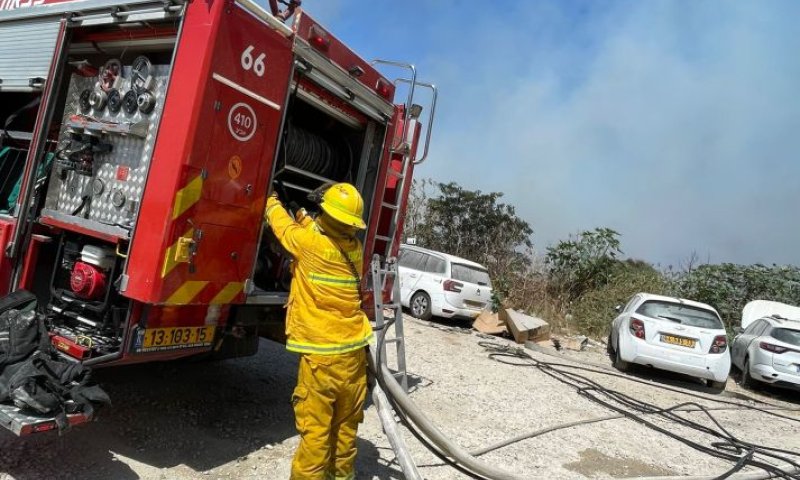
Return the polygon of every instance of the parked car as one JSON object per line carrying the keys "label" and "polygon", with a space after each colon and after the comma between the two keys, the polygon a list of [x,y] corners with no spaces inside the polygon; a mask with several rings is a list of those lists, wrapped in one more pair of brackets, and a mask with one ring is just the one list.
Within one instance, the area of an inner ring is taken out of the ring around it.
{"label": "parked car", "polygon": [[440,252],[404,244],[400,249],[398,260],[401,297],[401,304],[409,309],[414,317],[427,320],[434,316],[450,318],[457,317],[475,319],[491,300],[492,288],[488,270],[480,264],[458,257]]}
{"label": "parked car", "polygon": [[616,368],[625,372],[631,363],[649,366],[659,369],[690,375],[705,380],[708,386],[718,390],[724,389],[731,365],[726,332],[719,314],[713,307],[699,302],[639,292],[624,307],[617,306],[619,315],[614,319],[608,341],[609,352]]}
{"label": "parked car", "polygon": [[753,301],[746,306],[742,316],[742,328],[736,329],[737,335],[732,342],[731,354],[734,367],[741,371],[741,386],[750,388],[759,383],[765,383],[780,387],[800,390],[800,308],[774,302],[760,301]]}

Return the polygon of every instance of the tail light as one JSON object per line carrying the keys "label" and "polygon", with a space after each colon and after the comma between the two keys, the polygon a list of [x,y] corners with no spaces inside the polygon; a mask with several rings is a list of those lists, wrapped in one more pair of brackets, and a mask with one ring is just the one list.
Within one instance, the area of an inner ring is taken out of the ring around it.
{"label": "tail light", "polygon": [[721,353],[725,352],[727,348],[727,336],[723,335],[720,335],[715,337],[709,352],[714,354]]}
{"label": "tail light", "polygon": [[312,26],[310,29],[309,43],[317,49],[323,51],[327,51],[330,45],[330,39],[326,33],[316,26]]}
{"label": "tail light", "polygon": [[452,279],[448,279],[443,282],[443,287],[445,291],[459,293],[462,291],[463,284]]}
{"label": "tail light", "polygon": [[379,79],[376,86],[376,92],[382,97],[388,100],[391,100],[392,88],[390,83],[383,79]]}
{"label": "tail light", "polygon": [[645,339],[645,327],[643,321],[638,319],[632,319],[630,323],[630,332],[636,337],[641,339]]}
{"label": "tail light", "polygon": [[765,342],[760,342],[759,346],[760,348],[773,353],[781,354],[791,349],[788,348],[772,344]]}

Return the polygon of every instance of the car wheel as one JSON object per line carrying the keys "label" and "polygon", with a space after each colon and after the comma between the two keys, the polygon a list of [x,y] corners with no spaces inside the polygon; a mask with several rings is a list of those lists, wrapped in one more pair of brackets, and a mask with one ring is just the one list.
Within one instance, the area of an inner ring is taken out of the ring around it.
{"label": "car wheel", "polygon": [[619,352],[616,351],[611,343],[611,335],[609,332],[608,337],[608,342],[606,345],[606,351],[608,351],[608,356],[611,357],[611,363],[615,368],[621,372],[627,372],[631,365],[631,364],[620,358],[619,357]]}
{"label": "car wheel", "polygon": [[622,360],[618,350],[614,350],[611,344],[611,337],[609,334],[609,338],[608,349],[609,349],[613,367],[622,372],[627,372],[630,368],[630,363]]}
{"label": "car wheel", "polygon": [[417,292],[412,297],[410,301],[410,310],[413,317],[424,320],[428,320],[432,317],[431,308],[431,301],[429,295],[424,292]]}
{"label": "car wheel", "polygon": [[740,385],[744,388],[751,389],[755,386],[755,380],[751,377],[750,373],[750,369],[749,358],[745,358],[744,364],[742,369]]}
{"label": "car wheel", "polygon": [[709,388],[717,392],[721,392],[725,390],[727,383],[726,381],[716,382],[718,381],[710,380],[706,380],[706,383]]}
{"label": "car wheel", "polygon": [[627,372],[630,368],[630,363],[622,360],[618,352],[614,354],[613,364],[614,368],[615,368],[621,372]]}

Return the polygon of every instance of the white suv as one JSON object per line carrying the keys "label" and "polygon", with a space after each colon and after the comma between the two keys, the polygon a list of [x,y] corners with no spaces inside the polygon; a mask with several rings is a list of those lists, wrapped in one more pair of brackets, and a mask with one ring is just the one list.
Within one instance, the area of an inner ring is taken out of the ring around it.
{"label": "white suv", "polygon": [[398,255],[401,302],[403,306],[409,308],[414,317],[427,320],[434,316],[450,318],[457,317],[475,319],[491,300],[492,294],[491,282],[486,268],[479,264],[462,258],[431,250],[403,244]]}

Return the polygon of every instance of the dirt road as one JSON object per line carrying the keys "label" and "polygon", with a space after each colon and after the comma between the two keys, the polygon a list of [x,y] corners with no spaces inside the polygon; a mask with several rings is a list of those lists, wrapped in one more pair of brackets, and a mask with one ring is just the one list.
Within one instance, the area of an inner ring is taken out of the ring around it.
{"label": "dirt road", "polygon": [[[61,437],[47,434],[21,439],[0,431],[0,480],[21,480],[49,478],[100,479],[286,479],[297,438],[289,400],[295,379],[296,357],[266,340],[256,357],[214,363],[147,365],[98,372],[98,379],[115,402],[96,422]],[[573,388],[558,382],[535,369],[509,366],[490,360],[478,342],[485,339],[459,329],[447,329],[447,324],[407,321],[407,348],[414,399],[442,429],[469,450],[527,431],[571,421],[607,415],[611,412],[578,396]],[[629,420],[613,420],[552,432],[485,455],[484,459],[531,478],[619,477],[649,475],[720,474],[732,465],[712,458]],[[744,410],[714,412],[724,425],[743,439],[800,451],[800,413],[795,412],[798,423]],[[360,479],[403,479],[381,429],[374,407],[370,406],[360,433],[358,466]],[[766,395],[741,392],[731,380],[726,395],[715,396],[698,383],[683,377],[640,371],[633,376],[657,385],[666,384],[710,397],[747,403],[746,397],[799,409],[799,397],[775,391]],[[589,376],[607,386],[665,407],[692,399],[709,406],[721,406],[713,400],[702,400],[613,377],[594,374]],[[408,442],[425,478],[446,480],[466,478],[445,466],[407,435]],[[575,354],[579,359],[608,364],[600,348],[592,352]],[[709,440],[675,425],[669,427],[699,441]],[[701,420],[700,413],[685,413],[686,417]],[[536,352],[536,358],[552,359]]]}

